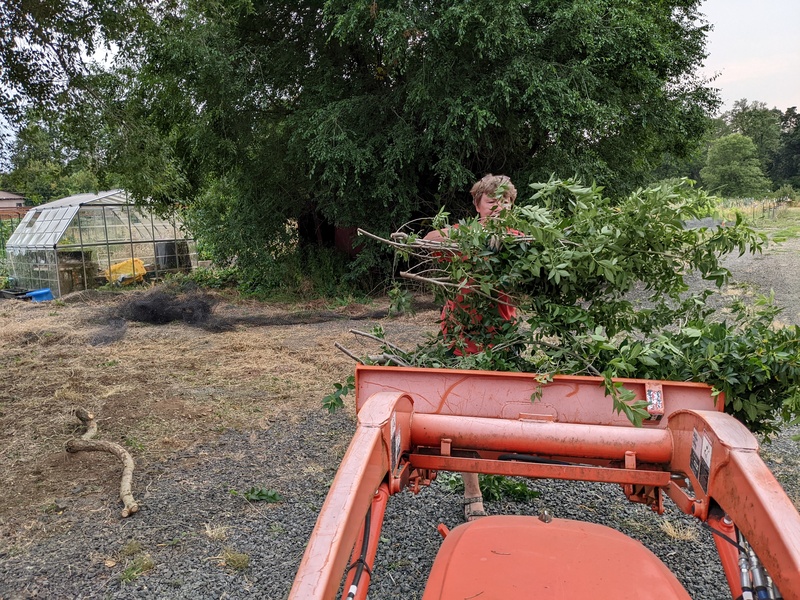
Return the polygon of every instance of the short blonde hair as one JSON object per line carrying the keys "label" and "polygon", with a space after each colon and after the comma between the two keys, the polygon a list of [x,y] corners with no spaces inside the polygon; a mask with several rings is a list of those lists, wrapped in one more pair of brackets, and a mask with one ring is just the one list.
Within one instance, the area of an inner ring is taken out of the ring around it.
{"label": "short blonde hair", "polygon": [[471,187],[470,193],[473,199],[473,203],[477,206],[484,193],[490,197],[494,197],[500,187],[502,187],[502,197],[513,204],[517,196],[517,191],[515,187],[508,176],[500,175],[487,174]]}

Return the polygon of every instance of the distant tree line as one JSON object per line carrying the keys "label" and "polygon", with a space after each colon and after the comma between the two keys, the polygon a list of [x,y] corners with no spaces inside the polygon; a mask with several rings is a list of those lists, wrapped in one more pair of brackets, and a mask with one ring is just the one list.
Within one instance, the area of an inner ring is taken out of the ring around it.
{"label": "distant tree line", "polygon": [[706,190],[719,196],[740,198],[753,197],[760,198],[769,194],[792,196],[800,189],[800,117],[795,106],[783,112],[776,108],[768,108],[765,102],[742,99],[735,103],[732,109],[715,118],[711,119],[707,134],[688,159],[677,163],[666,160],[655,173],[660,176],[687,176],[699,181]]}

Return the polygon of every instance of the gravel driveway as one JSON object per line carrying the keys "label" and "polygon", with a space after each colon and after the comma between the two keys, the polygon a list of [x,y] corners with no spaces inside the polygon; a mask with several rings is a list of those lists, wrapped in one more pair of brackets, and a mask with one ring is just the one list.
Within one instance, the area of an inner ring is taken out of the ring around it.
{"label": "gravel driveway", "polygon": [[[330,416],[320,410],[297,422],[292,418],[255,431],[225,431],[215,440],[189,448],[135,472],[134,488],[143,503],[140,513],[121,521],[112,494],[104,508],[85,511],[67,501],[38,516],[38,528],[48,533],[29,546],[21,544],[0,554],[0,599],[43,598],[286,598],[316,516],[355,425],[351,410]],[[649,547],[675,572],[693,598],[700,600],[730,598],[710,534],[695,521],[677,512],[670,504],[664,517],[625,500],[618,486],[583,483],[537,481],[531,484],[542,496],[531,502],[487,502],[489,513],[536,514],[546,507],[558,517],[577,518],[614,526]],[[461,522],[460,497],[439,482],[415,496],[407,493],[394,497],[388,506],[370,598],[419,598],[440,540],[435,526],[441,522],[452,528]],[[797,272],[800,242],[791,240],[761,256],[734,258],[727,263],[744,289],[774,290],[777,302],[786,308],[785,322],[800,323],[800,281]],[[786,431],[762,451],[767,461],[796,504],[800,498],[798,451],[788,436],[800,430]],[[282,499],[278,503],[248,502],[239,492],[256,483],[277,491]],[[674,524],[688,538],[680,541],[666,534],[660,525],[666,521]],[[405,328],[401,319],[383,323],[389,337]],[[237,564],[237,554],[247,556],[249,564]],[[136,565],[152,567],[137,577]],[[352,323],[340,322],[343,338]]]}

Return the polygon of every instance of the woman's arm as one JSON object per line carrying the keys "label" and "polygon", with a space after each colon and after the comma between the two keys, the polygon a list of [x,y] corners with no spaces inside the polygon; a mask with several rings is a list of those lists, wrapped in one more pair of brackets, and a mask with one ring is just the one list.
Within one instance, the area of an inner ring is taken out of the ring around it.
{"label": "woman's arm", "polygon": [[433,230],[424,236],[423,240],[434,241],[440,241],[444,240],[448,238],[448,234],[449,228],[446,228],[442,230]]}

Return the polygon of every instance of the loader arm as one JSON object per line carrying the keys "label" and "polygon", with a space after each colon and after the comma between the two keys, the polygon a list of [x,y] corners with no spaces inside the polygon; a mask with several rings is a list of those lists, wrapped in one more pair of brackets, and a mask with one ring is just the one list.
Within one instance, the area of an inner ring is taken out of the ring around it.
{"label": "loader arm", "polygon": [[[558,377],[546,385],[530,374],[357,366],[356,375],[358,426],[317,520],[289,597],[298,600],[334,598],[340,588],[346,598],[365,599],[388,496],[407,488],[417,492],[441,470],[618,483],[629,500],[643,503],[662,513],[664,492],[685,512],[713,525],[721,561],[734,599],[743,593],[737,543],[741,532],[784,597],[800,599],[800,515],[758,454],[758,442],[742,424],[720,411],[723,402],[705,385],[627,379],[620,382],[642,399],[657,400],[651,404],[651,419],[638,429],[614,412],[599,377]],[[467,564],[481,544],[508,543],[513,538],[526,562],[524,569],[512,569],[511,573],[531,573],[531,560],[540,560],[522,547],[542,532],[533,523],[490,517],[456,528],[436,559],[425,599],[459,597],[454,584],[481,577],[479,566]],[[687,598],[686,592],[659,569],[667,569],[661,565],[652,569],[650,583],[640,581],[642,592],[656,598]],[[548,535],[570,536],[603,537],[605,546],[634,554],[641,550],[583,526],[577,529],[567,520],[548,530]],[[594,590],[572,581],[573,575],[592,566],[609,570],[598,558],[567,555],[552,564],[581,559],[579,569],[566,564],[573,590]],[[516,582],[503,593],[504,598],[530,598],[536,578],[516,597]],[[471,547],[469,552],[459,552],[455,538]],[[619,580],[620,589],[630,587],[628,578]],[[556,569],[543,563],[543,575]],[[653,586],[664,586],[653,596]],[[636,565],[649,559],[638,557]]]}

